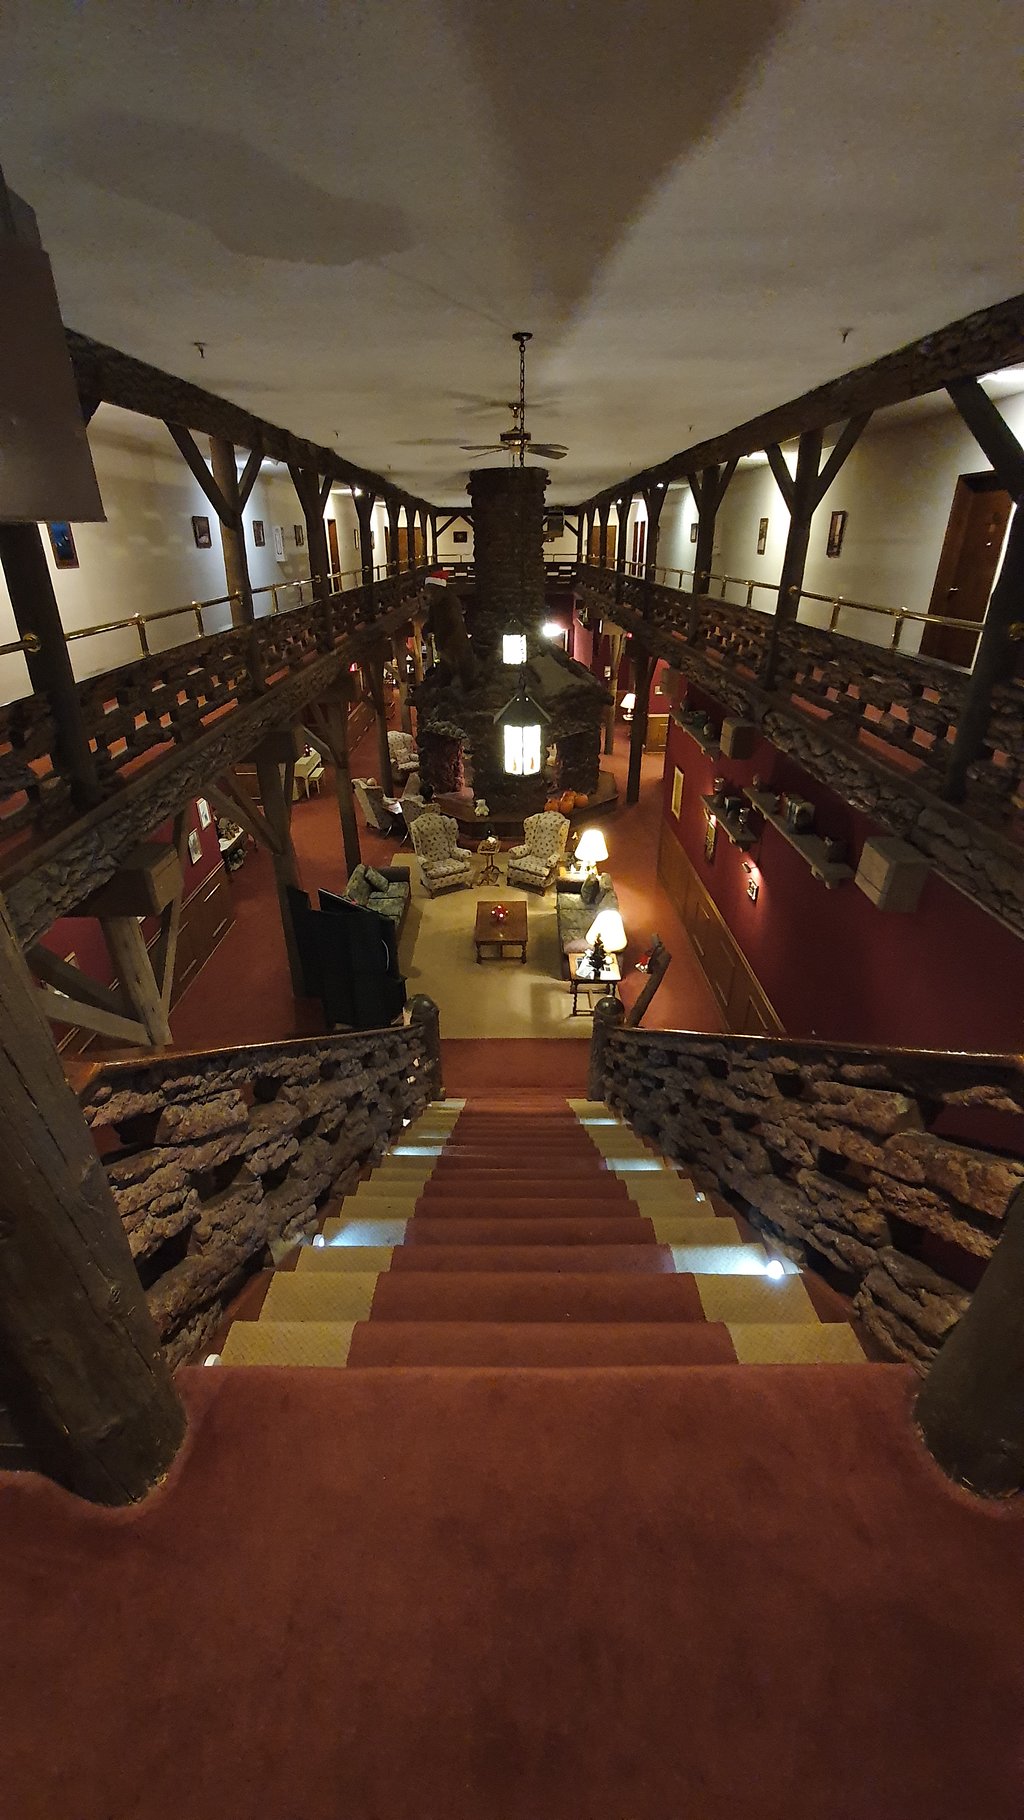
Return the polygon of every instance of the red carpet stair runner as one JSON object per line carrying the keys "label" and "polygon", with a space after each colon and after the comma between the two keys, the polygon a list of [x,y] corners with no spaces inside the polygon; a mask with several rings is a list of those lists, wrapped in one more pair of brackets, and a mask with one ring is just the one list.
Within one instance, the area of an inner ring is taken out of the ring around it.
{"label": "red carpet stair runner", "polygon": [[380,1166],[346,1198],[312,1245],[303,1245],[271,1279],[258,1319],[233,1322],[222,1353],[224,1365],[329,1366],[611,1366],[863,1362],[859,1341],[845,1321],[821,1321],[795,1265],[742,1238],[735,1219],[720,1216],[685,1176],[649,1150],[603,1103],[538,1098],[534,1103],[490,1097],[434,1103],[404,1131]]}

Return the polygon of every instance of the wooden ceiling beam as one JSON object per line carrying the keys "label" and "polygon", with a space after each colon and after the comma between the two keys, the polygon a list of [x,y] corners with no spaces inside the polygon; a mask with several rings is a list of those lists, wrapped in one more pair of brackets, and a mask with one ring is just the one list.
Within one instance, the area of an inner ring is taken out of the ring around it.
{"label": "wooden ceiling beam", "polygon": [[882,409],[1024,361],[1024,294],[1019,294],[956,321],[869,364],[846,373],[723,434],[683,450],[662,463],[608,487],[580,504],[587,506],[614,499],[624,488],[642,489],[654,482],[686,479],[687,474],[791,440],[809,430],[820,429]]}
{"label": "wooden ceiling beam", "polygon": [[376,474],[344,459],[335,451],[299,437],[202,388],[70,329],[65,330],[82,408],[94,411],[98,402],[108,403],[192,432],[223,437],[238,447],[261,451],[261,456],[310,468],[334,480],[371,490],[381,499],[391,498],[430,510],[428,502],[417,499]]}

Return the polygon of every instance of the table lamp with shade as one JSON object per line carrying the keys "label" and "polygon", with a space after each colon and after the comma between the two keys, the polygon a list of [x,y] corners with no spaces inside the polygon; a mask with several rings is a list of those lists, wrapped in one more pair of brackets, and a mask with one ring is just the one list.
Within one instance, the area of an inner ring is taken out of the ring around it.
{"label": "table lamp with shade", "polygon": [[621,953],[627,945],[627,938],[620,912],[615,909],[606,909],[599,912],[587,933],[586,940],[588,944],[587,959],[591,966],[595,978],[605,970],[607,955]]}
{"label": "table lamp with shade", "polygon": [[624,694],[621,699],[620,704],[623,720],[627,723],[632,722],[636,704],[636,693],[631,691]]}
{"label": "table lamp with shade", "polygon": [[603,832],[597,828],[586,828],[580,835],[575,848],[574,862],[575,870],[593,874],[599,865],[608,859],[608,848]]}

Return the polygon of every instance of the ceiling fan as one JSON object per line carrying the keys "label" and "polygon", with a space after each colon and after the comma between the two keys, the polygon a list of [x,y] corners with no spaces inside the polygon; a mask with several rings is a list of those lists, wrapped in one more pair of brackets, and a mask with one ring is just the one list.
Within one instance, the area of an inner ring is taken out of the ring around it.
{"label": "ceiling fan", "polygon": [[519,399],[508,404],[514,418],[512,428],[500,433],[497,443],[488,445],[459,445],[464,452],[485,453],[509,453],[515,466],[517,456],[519,466],[524,467],[527,453],[555,460],[564,458],[568,452],[566,446],[559,444],[534,442],[525,424],[526,404],[525,345],[533,337],[530,331],[516,331],[512,338],[519,346]]}

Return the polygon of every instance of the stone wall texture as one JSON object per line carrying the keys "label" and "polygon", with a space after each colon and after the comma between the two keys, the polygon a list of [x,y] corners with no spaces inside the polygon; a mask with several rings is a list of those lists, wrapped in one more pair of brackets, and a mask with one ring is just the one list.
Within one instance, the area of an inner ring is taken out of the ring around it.
{"label": "stone wall texture", "polygon": [[[981,1266],[998,1242],[1009,1201],[1024,1181],[1024,1069],[1015,1059],[858,1049],[769,1039],[599,1029],[595,1035],[592,1088],[709,1191],[718,1192],[798,1261],[821,1270],[855,1294],[855,1311],[884,1354],[925,1366],[967,1306]],[[942,1257],[942,1273],[926,1259]]]}
{"label": "stone wall texture", "polygon": [[277,1242],[295,1240],[314,1230],[327,1203],[351,1186],[363,1166],[380,1158],[395,1134],[438,1091],[428,1032],[415,1024],[393,1030],[105,1065],[82,1094],[83,1111],[96,1139],[168,1359],[179,1365],[208,1341],[244,1280],[268,1258]]}

